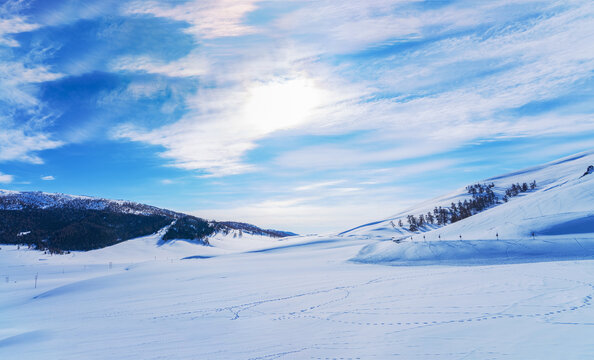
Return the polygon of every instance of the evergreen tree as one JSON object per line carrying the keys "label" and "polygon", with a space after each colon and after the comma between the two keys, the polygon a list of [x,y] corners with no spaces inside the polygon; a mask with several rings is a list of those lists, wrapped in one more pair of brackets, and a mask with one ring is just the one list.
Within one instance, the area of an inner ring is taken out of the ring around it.
{"label": "evergreen tree", "polygon": [[428,212],[426,216],[427,221],[429,224],[433,224],[434,222],[434,217],[431,212]]}
{"label": "evergreen tree", "polygon": [[412,231],[417,231],[418,229],[417,221],[414,215],[408,215],[407,218],[407,220],[409,224],[409,230]]}

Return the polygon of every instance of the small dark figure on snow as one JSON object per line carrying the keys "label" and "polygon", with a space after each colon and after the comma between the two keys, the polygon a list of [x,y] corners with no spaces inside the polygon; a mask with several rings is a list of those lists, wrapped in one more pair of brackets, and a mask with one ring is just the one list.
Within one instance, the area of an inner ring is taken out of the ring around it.
{"label": "small dark figure on snow", "polygon": [[587,170],[580,178],[590,174],[594,173],[594,167],[593,165],[589,165],[591,166],[588,166]]}

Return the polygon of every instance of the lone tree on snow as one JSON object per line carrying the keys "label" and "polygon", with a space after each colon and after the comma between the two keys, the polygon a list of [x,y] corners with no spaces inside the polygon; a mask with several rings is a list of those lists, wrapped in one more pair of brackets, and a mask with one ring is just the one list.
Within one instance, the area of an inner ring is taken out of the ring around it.
{"label": "lone tree on snow", "polygon": [[591,166],[588,166],[587,170],[580,178],[590,174],[594,173],[594,167],[593,165],[589,165]]}

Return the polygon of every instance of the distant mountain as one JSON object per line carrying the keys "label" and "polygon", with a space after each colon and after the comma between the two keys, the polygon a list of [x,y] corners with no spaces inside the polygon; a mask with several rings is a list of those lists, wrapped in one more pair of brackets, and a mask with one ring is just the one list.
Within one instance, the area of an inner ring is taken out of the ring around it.
{"label": "distant mountain", "polygon": [[126,201],[80,196],[39,192],[24,192],[0,190],[0,243],[28,245],[40,249],[58,253],[73,250],[91,250],[113,245],[126,240],[151,234],[163,229],[162,240],[186,239],[208,244],[208,238],[214,234],[236,232],[277,238],[295,235],[294,233],[260,228],[254,225],[236,222],[224,222],[210,221],[193,216],[144,204]]}

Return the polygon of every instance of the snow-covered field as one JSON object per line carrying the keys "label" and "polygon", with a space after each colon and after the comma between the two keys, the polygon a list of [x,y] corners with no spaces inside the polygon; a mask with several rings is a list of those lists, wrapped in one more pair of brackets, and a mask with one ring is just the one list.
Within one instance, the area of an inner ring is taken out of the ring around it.
{"label": "snow-covered field", "polygon": [[[278,239],[234,233],[214,235],[208,247],[182,240],[161,243],[160,233],[92,251],[50,256],[38,251],[0,245],[0,359],[424,359],[593,359],[594,351],[594,174],[580,177],[588,165],[594,163],[592,151],[539,167],[491,179],[499,192],[511,183],[536,180],[540,187],[483,212],[447,226],[413,234],[414,240],[390,241],[404,232],[388,225],[395,217],[335,236],[315,236]],[[417,212],[467,196],[462,190],[411,209]]]}
{"label": "snow-covered field", "polygon": [[[478,266],[384,266],[349,262],[369,240],[319,237],[289,239],[278,243],[277,247],[254,244],[255,251],[232,253],[229,238],[226,254],[215,254],[211,248],[185,243],[185,249],[156,247],[149,239],[128,241],[117,246],[131,250],[120,257],[113,247],[84,254],[47,257],[38,252],[3,245],[0,253],[0,359],[335,359],[586,359],[594,357],[594,312],[591,305],[594,294],[594,261],[567,261]],[[179,252],[191,254],[214,257],[179,260]],[[37,289],[33,281],[37,273]]]}

